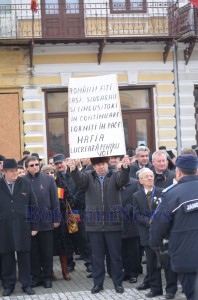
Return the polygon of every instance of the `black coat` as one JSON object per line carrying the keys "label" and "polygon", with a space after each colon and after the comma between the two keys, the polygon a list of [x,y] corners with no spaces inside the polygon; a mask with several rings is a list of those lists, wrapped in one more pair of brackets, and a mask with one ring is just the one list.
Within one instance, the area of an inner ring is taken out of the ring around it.
{"label": "black coat", "polygon": [[74,209],[83,210],[85,209],[85,192],[82,188],[77,186],[73,180],[70,174],[69,168],[68,167],[66,173],[57,172],[57,177],[59,177],[63,180],[69,191],[71,197],[72,203],[72,205]]}
{"label": "black coat", "polygon": [[173,180],[175,177],[175,172],[168,169],[167,169],[161,174],[157,174],[154,170],[154,183],[156,187],[163,188],[163,189],[168,187],[169,186],[173,184]]}
{"label": "black coat", "polygon": [[67,255],[71,253],[73,253],[74,249],[72,240],[68,231],[66,221],[67,221],[66,210],[66,205],[67,201],[72,207],[72,196],[71,196],[67,187],[63,180],[59,177],[55,180],[57,188],[61,188],[64,190],[64,194],[63,199],[59,198],[60,211],[61,215],[61,219],[60,226],[54,229],[54,256],[59,255],[57,256],[63,255]]}
{"label": "black coat", "polygon": [[162,189],[155,187],[154,189],[154,193],[152,196],[152,202],[151,209],[150,209],[146,196],[144,189],[142,188],[137,192],[133,195],[133,199],[134,209],[133,214],[134,212],[134,222],[136,222],[137,223],[140,237],[140,242],[142,246],[149,246],[149,233],[150,221],[152,216],[155,211],[160,200],[160,196],[163,189]]}
{"label": "black coat", "polygon": [[96,171],[81,172],[76,168],[71,174],[72,177],[76,184],[82,187],[85,191],[86,207],[85,214],[86,230],[95,232],[104,231],[117,231],[122,230],[122,220],[120,215],[122,208],[121,198],[120,193],[120,189],[124,186],[129,182],[129,168],[125,169],[121,167],[121,171],[109,171],[104,179],[103,184],[101,184],[97,175]]}
{"label": "black coat", "polygon": [[38,230],[38,224],[35,219],[34,223],[34,211],[38,210],[37,200],[33,191],[30,183],[24,178],[19,177],[16,181],[14,187],[13,194],[11,194],[9,189],[4,179],[0,179],[0,241],[0,253],[7,253],[13,251],[30,251],[31,239],[31,231]]}
{"label": "black coat", "polygon": [[150,246],[153,248],[159,248],[163,239],[169,236],[169,252],[173,271],[178,272],[187,272],[185,273],[197,272],[198,266],[198,175],[192,175],[188,176],[185,176],[179,180],[179,183],[166,189],[162,194],[162,200],[156,211],[155,215],[153,217],[150,230]]}
{"label": "black coat", "polygon": [[39,226],[39,231],[45,231],[52,230],[54,229],[53,224],[59,222],[59,215],[60,217],[59,210],[59,203],[57,193],[57,188],[54,180],[51,175],[50,177],[49,175],[38,172],[34,177],[29,173],[24,177],[27,178],[31,184],[35,194],[37,198],[39,209],[37,215]]}
{"label": "black coat", "polygon": [[123,211],[123,223],[122,238],[130,238],[139,236],[138,228],[136,223],[134,222],[133,217],[133,194],[139,190],[139,183],[136,179],[130,178],[130,182],[124,187],[121,190],[121,196]]}

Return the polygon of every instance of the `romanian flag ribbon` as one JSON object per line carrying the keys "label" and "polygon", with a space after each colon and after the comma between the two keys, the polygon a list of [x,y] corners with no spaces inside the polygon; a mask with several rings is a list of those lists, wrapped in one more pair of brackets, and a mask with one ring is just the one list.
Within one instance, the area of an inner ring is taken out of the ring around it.
{"label": "romanian flag ribbon", "polygon": [[60,199],[64,199],[64,189],[62,188],[58,188],[58,198]]}
{"label": "romanian flag ribbon", "polygon": [[37,12],[38,8],[38,0],[31,0],[31,9],[33,12]]}
{"label": "romanian flag ribbon", "polygon": [[197,8],[198,8],[198,0],[189,0],[189,2]]}

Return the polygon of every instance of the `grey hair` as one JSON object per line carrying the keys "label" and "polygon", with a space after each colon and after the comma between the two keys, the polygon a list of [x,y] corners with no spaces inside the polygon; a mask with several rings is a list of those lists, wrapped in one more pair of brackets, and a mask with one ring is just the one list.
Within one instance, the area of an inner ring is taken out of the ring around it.
{"label": "grey hair", "polygon": [[145,151],[149,153],[150,153],[150,151],[148,147],[144,146],[140,146],[136,148],[135,151],[135,155],[137,156],[138,155],[140,151]]}
{"label": "grey hair", "polygon": [[146,168],[143,168],[137,171],[136,174],[139,179],[143,178],[142,177],[142,173],[150,171],[153,173],[154,176],[154,174],[152,170],[148,168],[144,167]]}
{"label": "grey hair", "polygon": [[159,150],[155,151],[152,155],[152,162],[154,160],[155,156],[164,154],[166,157],[167,159],[168,157],[168,152],[167,154],[166,150]]}

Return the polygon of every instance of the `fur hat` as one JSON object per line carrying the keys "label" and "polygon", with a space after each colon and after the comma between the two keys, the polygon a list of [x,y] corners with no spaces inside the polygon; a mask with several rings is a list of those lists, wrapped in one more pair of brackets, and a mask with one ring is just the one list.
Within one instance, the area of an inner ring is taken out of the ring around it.
{"label": "fur hat", "polygon": [[93,166],[97,164],[103,163],[107,163],[108,165],[110,158],[108,157],[93,157],[95,158],[90,158],[91,162],[91,163]]}

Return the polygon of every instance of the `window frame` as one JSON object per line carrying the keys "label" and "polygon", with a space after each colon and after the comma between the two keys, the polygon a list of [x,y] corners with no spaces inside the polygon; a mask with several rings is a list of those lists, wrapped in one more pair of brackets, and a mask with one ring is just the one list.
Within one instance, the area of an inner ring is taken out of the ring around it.
{"label": "window frame", "polygon": [[142,0],[143,9],[141,10],[130,10],[130,0],[125,0],[126,10],[117,10],[113,9],[113,0],[110,0],[110,13],[113,14],[122,14],[137,13],[137,14],[142,13],[146,13],[147,11],[147,2],[146,0]]}

